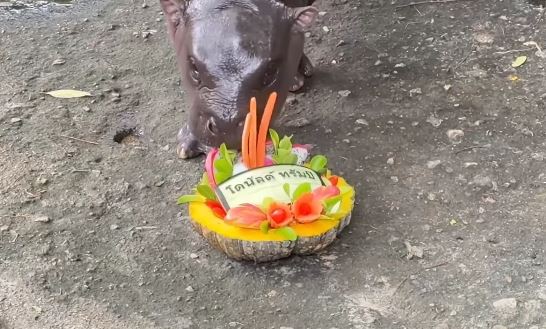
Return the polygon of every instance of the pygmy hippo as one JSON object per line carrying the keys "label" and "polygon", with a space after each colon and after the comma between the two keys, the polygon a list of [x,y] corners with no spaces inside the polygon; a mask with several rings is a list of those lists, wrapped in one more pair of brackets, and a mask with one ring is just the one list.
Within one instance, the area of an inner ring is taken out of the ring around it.
{"label": "pygmy hippo", "polygon": [[187,122],[178,134],[178,156],[184,159],[195,157],[225,142],[229,148],[236,149],[240,147],[245,117],[249,110],[250,98],[256,97],[259,110],[263,111],[269,95],[274,91],[278,93],[276,106],[272,122],[276,119],[284,104],[289,91],[295,92],[303,86],[304,77],[310,77],[314,68],[303,52],[305,30],[311,26],[318,14],[317,9],[311,6],[314,0],[160,0],[165,17],[170,38],[176,52],[177,62],[182,74],[187,100],[191,105]]}

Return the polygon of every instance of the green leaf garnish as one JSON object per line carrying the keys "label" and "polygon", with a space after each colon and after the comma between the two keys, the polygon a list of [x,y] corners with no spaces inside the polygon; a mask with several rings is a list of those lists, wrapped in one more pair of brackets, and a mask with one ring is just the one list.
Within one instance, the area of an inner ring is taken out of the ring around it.
{"label": "green leaf garnish", "polygon": [[269,129],[270,138],[271,138],[274,148],[275,152],[276,152],[279,146],[279,137],[278,133],[274,130],[273,129]]}
{"label": "green leaf garnish", "polygon": [[326,171],[327,159],[325,156],[321,155],[315,155],[311,160],[309,164],[310,169],[311,169],[322,174]]}
{"label": "green leaf garnish", "polygon": [[283,189],[285,193],[286,193],[289,198],[291,198],[290,189],[290,185],[289,183],[285,183],[284,185],[283,183]]}
{"label": "green leaf garnish", "polygon": [[336,196],[323,201],[323,205],[326,213],[327,214],[329,215],[332,210],[336,205],[340,203],[342,199],[342,195],[338,195]]}
{"label": "green leaf garnish", "polygon": [[295,231],[290,227],[285,227],[274,230],[277,232],[277,233],[287,240],[293,241],[297,240],[297,235]]}
{"label": "green leaf garnish", "polygon": [[291,140],[292,136],[284,136],[282,140],[280,140],[279,145],[279,149],[290,150],[290,152],[292,148],[292,144]]}
{"label": "green leaf garnish", "polygon": [[224,144],[226,143],[222,143],[220,147],[220,154],[222,159],[226,159],[229,163],[231,165],[233,165],[232,160],[226,145]]}
{"label": "green leaf garnish", "polygon": [[300,196],[311,191],[311,187],[310,183],[306,182],[299,185],[295,190],[292,196],[292,201],[293,201],[297,200]]}
{"label": "green leaf garnish", "polygon": [[217,182],[219,184],[223,182],[232,176],[233,170],[233,166],[230,160],[228,154],[228,158],[221,157],[214,162],[214,166],[216,170],[214,175]]}
{"label": "green leaf garnish", "polygon": [[321,175],[325,174],[327,171],[327,164],[328,162],[326,157],[322,155],[315,155],[311,160],[309,163],[309,168],[315,171]]}
{"label": "green leaf garnish", "polygon": [[215,193],[209,185],[201,184],[196,187],[198,193],[205,197],[208,200],[217,200],[217,197]]}
{"label": "green leaf garnish", "polygon": [[199,195],[186,195],[179,197],[179,198],[177,202],[180,205],[193,202],[205,202],[206,200],[203,196]]}
{"label": "green leaf garnish", "polygon": [[269,225],[269,221],[265,220],[263,221],[262,221],[260,225],[260,229],[262,233],[267,234],[269,230],[270,226]]}

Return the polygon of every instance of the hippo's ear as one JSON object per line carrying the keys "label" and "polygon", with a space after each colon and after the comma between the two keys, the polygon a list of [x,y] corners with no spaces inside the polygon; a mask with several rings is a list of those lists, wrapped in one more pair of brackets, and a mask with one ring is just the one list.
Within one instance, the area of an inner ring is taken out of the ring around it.
{"label": "hippo's ear", "polygon": [[189,0],[160,0],[160,2],[166,21],[168,29],[171,39],[174,38],[174,33],[177,27],[182,23]]}
{"label": "hippo's ear", "polygon": [[306,30],[311,27],[315,20],[318,15],[318,10],[314,7],[308,6],[304,7],[294,8],[292,12],[292,16],[294,20],[294,26],[300,30]]}

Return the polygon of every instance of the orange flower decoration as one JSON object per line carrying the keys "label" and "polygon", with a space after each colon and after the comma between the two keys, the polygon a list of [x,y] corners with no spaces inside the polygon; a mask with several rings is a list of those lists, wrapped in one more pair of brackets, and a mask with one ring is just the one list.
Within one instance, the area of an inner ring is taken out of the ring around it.
{"label": "orange flower decoration", "polygon": [[300,223],[309,223],[314,221],[318,219],[321,215],[323,208],[321,201],[314,197],[313,193],[304,193],[296,200],[292,206],[292,211],[297,222]]}
{"label": "orange flower decoration", "polygon": [[286,226],[293,221],[293,216],[288,205],[282,203],[272,202],[268,208],[267,215],[267,219],[269,220],[271,228],[278,228]]}
{"label": "orange flower decoration", "polygon": [[255,229],[259,229],[260,225],[262,221],[266,220],[267,216],[260,208],[251,204],[241,204],[240,206],[232,208],[229,210],[225,218],[226,222],[239,227]]}
{"label": "orange flower decoration", "polygon": [[206,203],[207,206],[212,210],[215,215],[216,216],[223,219],[226,215],[226,213],[223,207],[218,201],[212,200],[207,200]]}

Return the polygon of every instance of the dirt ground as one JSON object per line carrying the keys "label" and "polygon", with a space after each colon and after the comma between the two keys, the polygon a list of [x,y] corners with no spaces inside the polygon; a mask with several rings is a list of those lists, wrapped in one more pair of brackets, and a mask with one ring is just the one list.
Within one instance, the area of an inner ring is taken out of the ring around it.
{"label": "dirt ground", "polygon": [[[317,1],[321,18],[312,31],[306,48],[318,71],[306,90],[290,100],[285,112],[283,133],[294,134],[299,142],[312,143],[333,162],[333,168],[357,187],[357,202],[351,225],[325,253],[259,265],[231,261],[211,247],[188,226],[186,209],[176,205],[177,197],[192,190],[203,169],[203,158],[186,161],[175,158],[175,135],[185,119],[187,107],[157,1],[93,0],[64,6],[42,3],[33,8],[0,2],[0,329],[91,328],[418,328],[546,328],[546,125],[546,52],[537,51],[546,45],[544,1],[504,0],[457,1],[400,7],[410,2],[402,0],[351,0]],[[62,100],[43,95],[43,91],[71,88],[92,92],[92,98]],[[512,68],[512,61],[521,54],[529,57],[521,67]]]}

